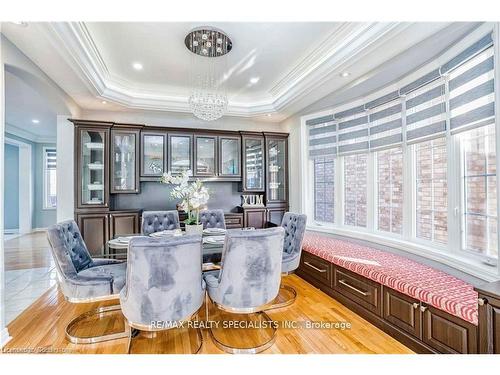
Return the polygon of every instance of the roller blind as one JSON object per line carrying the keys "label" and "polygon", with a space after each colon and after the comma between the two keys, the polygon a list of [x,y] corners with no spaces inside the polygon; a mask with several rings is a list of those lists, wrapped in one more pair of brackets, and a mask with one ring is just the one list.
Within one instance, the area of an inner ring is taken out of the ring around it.
{"label": "roller blind", "polygon": [[446,115],[445,86],[444,79],[440,78],[408,94],[405,99],[406,111],[406,137],[408,142],[415,142],[427,137],[437,135],[446,131]]}
{"label": "roller blind", "polygon": [[494,73],[493,47],[491,47],[473,57],[468,61],[450,72],[449,88],[450,92],[450,128],[452,132],[456,132],[469,129],[473,127],[488,125],[495,122]]}
{"label": "roller blind", "polygon": [[335,115],[337,116],[335,117],[344,115],[346,117],[341,118],[338,123],[338,150],[339,154],[343,154],[367,151],[369,147],[368,136],[368,116],[365,108],[358,107]]}
{"label": "roller blind", "polygon": [[369,119],[369,137],[370,149],[375,149],[393,146],[401,143],[403,139],[402,134],[402,107],[401,100],[395,100],[370,110]]}
{"label": "roller blind", "polygon": [[333,115],[329,115],[306,121],[306,125],[308,126],[309,140],[309,154],[311,158],[326,156],[335,156],[337,153],[337,125],[334,121]]}
{"label": "roller blind", "polygon": [[46,149],[45,152],[46,152],[45,163],[46,163],[45,168],[47,170],[55,170],[57,166],[57,157],[56,150],[54,149]]}

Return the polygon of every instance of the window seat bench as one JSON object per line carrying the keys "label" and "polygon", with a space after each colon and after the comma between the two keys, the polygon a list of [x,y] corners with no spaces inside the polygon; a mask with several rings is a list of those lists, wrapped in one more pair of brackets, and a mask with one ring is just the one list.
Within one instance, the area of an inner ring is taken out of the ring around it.
{"label": "window seat bench", "polygon": [[444,272],[399,255],[355,243],[308,231],[305,236],[301,261],[297,274],[384,330],[417,352],[460,353],[477,353],[478,294],[470,284]]}

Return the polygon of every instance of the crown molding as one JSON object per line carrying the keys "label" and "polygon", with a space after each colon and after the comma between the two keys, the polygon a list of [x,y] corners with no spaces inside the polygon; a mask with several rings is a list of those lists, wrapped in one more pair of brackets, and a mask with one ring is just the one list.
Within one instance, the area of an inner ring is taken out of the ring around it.
{"label": "crown molding", "polygon": [[23,139],[35,143],[56,143],[56,137],[40,136],[34,133],[18,127],[9,123],[5,123],[5,132]]}
{"label": "crown molding", "polygon": [[[349,64],[363,57],[375,47],[388,42],[396,35],[408,27],[411,23],[351,23],[347,22],[341,24],[312,51],[301,60],[272,87],[265,98],[257,98],[252,102],[241,103],[229,101],[227,115],[241,117],[256,117],[273,113],[273,121],[280,121],[288,116],[287,110],[297,106],[298,101],[307,100],[307,95],[318,85],[337,74]],[[169,111],[190,113],[187,96],[169,94],[138,87],[130,82],[113,76],[107,67],[84,22],[57,22],[44,25],[46,34],[57,47],[61,55],[95,96],[134,109]],[[301,105],[304,107],[313,102]]]}

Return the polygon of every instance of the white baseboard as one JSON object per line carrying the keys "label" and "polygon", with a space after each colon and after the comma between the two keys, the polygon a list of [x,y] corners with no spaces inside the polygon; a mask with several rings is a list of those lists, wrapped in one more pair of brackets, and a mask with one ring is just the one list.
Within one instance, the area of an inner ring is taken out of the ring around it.
{"label": "white baseboard", "polygon": [[0,333],[0,348],[1,348],[7,344],[12,338],[13,337],[9,336],[8,330],[6,326]]}
{"label": "white baseboard", "polygon": [[4,234],[18,234],[19,232],[19,230],[17,229],[4,229]]}
{"label": "white baseboard", "polygon": [[47,231],[48,228],[44,227],[46,228],[34,228],[33,227],[32,232],[43,232]]}

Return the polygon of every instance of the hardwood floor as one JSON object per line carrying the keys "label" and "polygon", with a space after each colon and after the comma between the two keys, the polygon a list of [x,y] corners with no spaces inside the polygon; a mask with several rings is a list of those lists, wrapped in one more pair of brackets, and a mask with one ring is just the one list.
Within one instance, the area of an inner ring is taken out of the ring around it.
{"label": "hardwood floor", "polygon": [[[333,329],[278,328],[276,343],[263,353],[303,354],[308,353],[388,353],[401,354],[413,352],[408,348],[363,319],[336,301],[297,276],[293,275],[285,278],[285,283],[294,287],[298,293],[297,299],[294,304],[286,308],[268,311],[268,315],[276,322],[295,321],[301,322],[310,321],[321,321],[350,322],[353,328],[343,330]],[[72,304],[66,301],[55,285],[12,322],[8,327],[12,340],[4,347],[4,352],[18,352],[95,353],[127,353],[128,339],[122,339],[98,344],[76,345],[66,340],[64,332],[65,327],[70,320],[80,314],[99,306],[116,304],[117,301],[89,304]],[[189,352],[192,346],[193,335],[180,335],[178,330],[172,330],[166,333],[152,334],[144,333],[133,341],[132,352],[163,352],[167,349],[174,352]],[[118,330],[123,328],[124,324],[121,313],[116,313],[102,322],[89,321],[85,330],[94,332],[112,327]],[[209,354],[224,353],[215,346],[208,332],[205,328],[203,332],[203,346],[200,353]],[[201,308],[199,317],[203,322],[205,309]],[[245,340],[245,335],[240,336]]]}
{"label": "hardwood floor", "polygon": [[4,241],[5,255],[5,271],[26,269],[39,268],[50,268],[54,266],[46,233],[45,231],[41,231],[23,235],[9,240]]}

